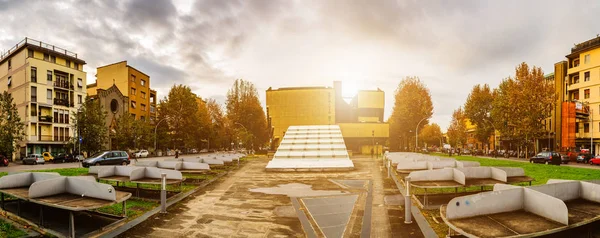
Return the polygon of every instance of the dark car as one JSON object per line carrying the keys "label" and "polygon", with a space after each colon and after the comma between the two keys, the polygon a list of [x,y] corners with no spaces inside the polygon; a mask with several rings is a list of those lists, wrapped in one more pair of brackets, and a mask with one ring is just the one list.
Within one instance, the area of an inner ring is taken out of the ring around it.
{"label": "dark car", "polygon": [[530,158],[530,163],[543,163],[547,164],[560,165],[562,162],[562,157],[559,153],[555,152],[541,152],[536,155]]}
{"label": "dark car", "polygon": [[589,163],[589,162],[592,158],[591,154],[587,153],[580,153],[576,158],[576,162],[579,163]]}
{"label": "dark car", "polygon": [[561,163],[564,164],[568,164],[570,161],[570,157],[567,155],[561,154]]}
{"label": "dark car", "polygon": [[126,165],[130,164],[130,158],[128,154],[124,151],[103,151],[95,154],[89,157],[82,162],[82,166],[85,167],[103,165]]}
{"label": "dark car", "polygon": [[61,153],[54,157],[53,163],[57,163],[74,162],[75,160],[73,155],[71,154],[65,153]]}

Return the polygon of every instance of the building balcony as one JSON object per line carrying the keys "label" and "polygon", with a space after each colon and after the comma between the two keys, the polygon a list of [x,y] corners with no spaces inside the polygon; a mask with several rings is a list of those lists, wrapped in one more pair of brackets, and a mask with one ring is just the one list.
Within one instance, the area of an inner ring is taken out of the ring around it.
{"label": "building balcony", "polygon": [[68,90],[74,90],[74,85],[69,83],[70,82],[64,81],[55,81],[53,85],[54,85],[55,88],[63,89]]}
{"label": "building balcony", "polygon": [[39,116],[39,122],[42,123],[52,123],[53,117],[51,116]]}
{"label": "building balcony", "polygon": [[49,142],[53,141],[53,136],[51,135],[38,135],[38,141],[44,141]]}
{"label": "building balcony", "polygon": [[64,136],[62,137],[58,136],[54,136],[54,141],[57,142],[66,142],[70,140],[70,137],[68,136]]}
{"label": "building balcony", "polygon": [[63,99],[55,98],[54,101],[54,105],[59,105],[69,107],[73,107],[74,105],[74,103],[73,102],[69,102],[69,100],[67,99]]}

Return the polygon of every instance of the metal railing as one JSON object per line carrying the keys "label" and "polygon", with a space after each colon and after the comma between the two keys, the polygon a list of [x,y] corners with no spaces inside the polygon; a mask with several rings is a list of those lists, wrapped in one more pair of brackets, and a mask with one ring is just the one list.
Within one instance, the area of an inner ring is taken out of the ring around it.
{"label": "metal railing", "polygon": [[51,50],[57,53],[65,55],[71,57],[78,58],[78,57],[77,53],[72,52],[62,48],[36,40],[27,37],[21,41],[7,51],[0,54],[0,60],[2,60],[18,50],[20,48],[26,45],[27,44],[33,45],[46,49]]}
{"label": "metal railing", "polygon": [[63,99],[55,98],[54,100],[54,104],[56,105],[60,105],[69,107],[73,107],[75,105],[67,99]]}
{"label": "metal railing", "polygon": [[56,87],[63,88],[68,90],[71,89],[69,90],[74,90],[74,85],[69,83],[70,82],[64,81],[55,81],[54,83],[54,87]]}
{"label": "metal railing", "polygon": [[584,49],[594,47],[600,45],[600,36],[576,45],[571,49],[572,54],[573,53],[577,51],[580,51]]}
{"label": "metal railing", "polygon": [[38,117],[40,122],[45,122],[52,123],[52,121],[53,117],[51,116],[42,116]]}

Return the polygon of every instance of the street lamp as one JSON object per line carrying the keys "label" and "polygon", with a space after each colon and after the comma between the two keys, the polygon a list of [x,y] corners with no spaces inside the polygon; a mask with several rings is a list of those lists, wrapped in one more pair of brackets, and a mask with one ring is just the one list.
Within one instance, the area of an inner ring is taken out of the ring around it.
{"label": "street lamp", "polygon": [[82,113],[81,106],[80,106],[77,111],[77,138],[79,147],[78,150],[78,157],[81,153],[81,144],[82,140],[80,132],[80,114]]}
{"label": "street lamp", "polygon": [[417,151],[418,149],[418,128],[422,121],[423,121],[429,117],[424,117],[426,118],[421,119],[417,125],[416,127],[415,136],[415,142],[416,140],[415,148],[415,152],[419,152]]}
{"label": "street lamp", "polygon": [[154,136],[154,150],[156,154],[157,146],[157,129],[160,123],[165,120],[169,118],[167,117],[164,118],[158,121],[155,127]]}
{"label": "street lamp", "polygon": [[[248,130],[247,129],[244,125],[238,122],[236,122],[233,124],[241,126],[245,131],[246,133],[251,135],[252,136],[251,147],[252,145],[252,150],[254,150],[254,140],[255,136]],[[241,147],[241,142],[240,145]]]}

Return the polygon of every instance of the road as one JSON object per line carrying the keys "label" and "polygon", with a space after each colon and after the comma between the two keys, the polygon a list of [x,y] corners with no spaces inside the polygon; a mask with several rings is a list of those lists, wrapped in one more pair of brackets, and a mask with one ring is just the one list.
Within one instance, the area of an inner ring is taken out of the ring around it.
{"label": "road", "polygon": [[[68,163],[58,163],[56,164],[49,162],[43,165],[24,165],[20,162],[14,162],[10,163],[8,167],[0,167],[0,172],[13,172],[33,170],[45,170],[50,169],[71,168],[78,168],[82,167],[80,163],[74,163],[76,162]],[[140,160],[150,161],[163,160],[169,158],[174,158],[174,156],[165,156],[163,157],[159,157],[137,158]],[[195,157],[200,155],[198,154],[190,154],[188,155],[180,155],[181,158],[190,158]],[[131,165],[135,165],[135,160],[131,159]]]}

